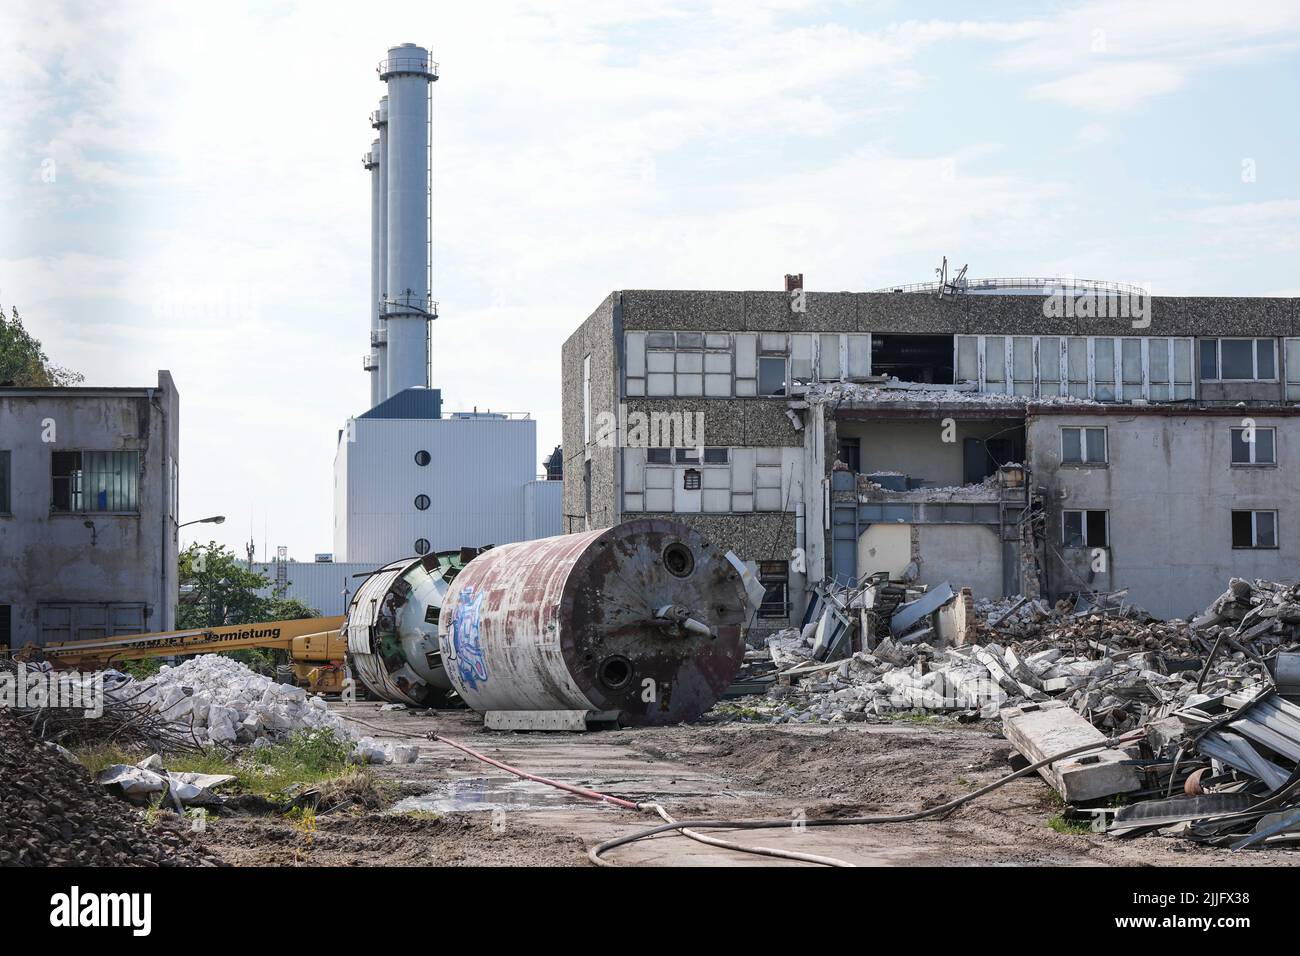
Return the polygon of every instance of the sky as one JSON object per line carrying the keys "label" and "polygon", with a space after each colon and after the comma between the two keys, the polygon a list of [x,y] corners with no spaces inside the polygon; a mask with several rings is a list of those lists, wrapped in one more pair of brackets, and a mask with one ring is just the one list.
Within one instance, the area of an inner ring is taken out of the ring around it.
{"label": "sky", "polygon": [[251,535],[260,558],[284,544],[298,561],[332,549],[332,465],[338,428],[368,405],[369,179],[360,162],[374,135],[367,117],[385,90],[374,69],[388,47],[406,41],[429,46],[442,76],[434,88],[434,378],[447,410],[529,411],[538,421],[538,462],[560,439],[560,344],[611,291],[624,288],[781,289],[784,273],[803,272],[808,289],[861,291],[931,279],[943,255],[973,276],[1062,275],[1140,283],[1158,295],[1300,295],[1300,3],[1278,2],[887,3],[782,0],[429,2],[112,3],[8,0],[0,9],[0,306],[16,305],[55,363],[83,372],[88,385],[149,386],[169,368],[181,394],[181,521],[223,513],[227,523],[185,528],[181,542],[214,539],[241,553]]}

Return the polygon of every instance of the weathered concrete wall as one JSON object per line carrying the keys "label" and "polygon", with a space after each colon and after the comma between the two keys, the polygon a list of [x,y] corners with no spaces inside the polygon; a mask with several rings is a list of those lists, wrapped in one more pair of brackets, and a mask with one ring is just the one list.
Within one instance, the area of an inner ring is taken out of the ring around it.
{"label": "weathered concrete wall", "polygon": [[860,439],[861,473],[897,471],[925,481],[931,487],[961,486],[964,476],[964,443],[967,438],[1013,437],[1013,433],[1018,433],[1022,423],[1018,420],[986,421],[953,421],[952,442],[944,441],[946,430],[941,420],[928,421],[845,421],[838,424],[837,430],[839,439],[856,437]]}
{"label": "weathered concrete wall", "polygon": [[[177,598],[177,537],[170,477],[179,462],[179,398],[170,374],[161,370],[157,389],[0,389],[0,449],[10,451],[11,512],[0,516],[0,604],[12,605],[13,646],[36,641],[39,634],[39,604],[144,604],[146,628],[165,631],[174,627]],[[139,451],[138,513],[87,512],[52,513],[52,456],[55,451]]]}
{"label": "weathered concrete wall", "polygon": [[[618,448],[584,441],[583,398],[583,359],[589,354],[591,358],[590,394],[592,422],[591,437],[596,437],[597,415],[613,415],[617,408],[619,362],[616,351],[621,334],[619,327],[619,293],[612,293],[562,346],[562,444],[564,459],[564,528],[567,533],[618,524],[617,487]],[[591,463],[592,485],[592,515],[587,515],[584,479],[587,460]]]}
{"label": "weathered concrete wall", "polygon": [[[1258,427],[1277,426],[1277,467],[1235,467],[1231,464],[1230,427],[1241,425],[1242,413],[1193,414],[1115,407],[1106,414],[1036,413],[1030,416],[1027,432],[1032,482],[1046,491],[1047,531],[1046,569],[1049,595],[1055,597],[1078,588],[1069,571],[1079,572],[1082,553],[1068,554],[1062,546],[1062,511],[1066,509],[1102,509],[1110,512],[1109,580],[1102,578],[1099,587],[1130,588],[1130,598],[1156,615],[1173,616],[1197,612],[1223,591],[1230,576],[1293,580],[1300,555],[1300,539],[1295,532],[1300,521],[1300,442],[1295,441],[1297,417],[1282,410],[1250,410]],[[1110,459],[1106,467],[1061,466],[1059,427],[1066,425],[1106,425]],[[1279,548],[1270,550],[1232,549],[1231,510],[1278,510]]]}
{"label": "weathered concrete wall", "polygon": [[766,331],[814,332],[818,331],[863,332],[1080,335],[1300,335],[1300,298],[1155,297],[1151,301],[1150,326],[1135,329],[1132,318],[1046,317],[1043,296],[969,294],[940,300],[932,295],[891,293],[805,292],[806,312],[792,313],[788,294],[780,291],[710,291],[624,290],[624,328],[631,330]]}
{"label": "weathered concrete wall", "polygon": [[918,534],[919,582],[933,586],[948,580],[955,589],[968,585],[976,598],[998,598],[1004,594],[1002,546],[996,529],[978,525],[923,525],[916,525]]}
{"label": "weathered concrete wall", "polygon": [[858,543],[857,573],[859,577],[884,571],[889,573],[892,579],[900,579],[912,559],[911,534],[913,526],[905,524],[880,524],[869,525],[859,538]]}

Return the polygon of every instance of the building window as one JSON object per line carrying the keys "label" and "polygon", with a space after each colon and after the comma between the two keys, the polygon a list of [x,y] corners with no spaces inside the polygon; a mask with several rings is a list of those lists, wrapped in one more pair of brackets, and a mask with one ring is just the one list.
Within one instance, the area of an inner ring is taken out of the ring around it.
{"label": "building window", "polygon": [[1108,537],[1108,513],[1104,510],[1065,510],[1063,514],[1063,545],[1068,548],[1105,548],[1109,546]]}
{"label": "building window", "polygon": [[782,357],[760,357],[758,365],[758,390],[760,396],[783,396],[786,392],[786,360]]}
{"label": "building window", "polygon": [[414,545],[413,545],[415,553],[419,555],[423,555],[429,552],[431,546],[429,540],[422,537],[415,540]]}
{"label": "building window", "polygon": [[861,471],[861,438],[840,438],[837,456],[838,460],[844,463],[850,472],[857,473]]}
{"label": "building window", "polygon": [[12,634],[12,606],[7,604],[0,604],[0,647],[13,647]]}
{"label": "building window", "polygon": [[1275,341],[1270,338],[1249,339],[1241,338],[1219,338],[1215,339],[1203,339],[1200,344],[1200,376],[1202,380],[1219,381],[1276,381]]}
{"label": "building window", "polygon": [[11,453],[7,450],[0,450],[0,514],[7,514],[11,512],[11,488],[10,469]]}
{"label": "building window", "polygon": [[414,505],[416,509],[422,511],[426,510],[430,507],[431,501],[429,496],[425,494],[418,494],[414,500]]}
{"label": "building window", "polygon": [[785,561],[759,561],[759,581],[765,590],[758,611],[758,618],[787,618],[789,614],[789,563]]}
{"label": "building window", "polygon": [[1231,464],[1236,465],[1276,465],[1275,449],[1276,439],[1275,428],[1260,428],[1232,427],[1231,432]]}
{"label": "building window", "polygon": [[700,490],[702,485],[701,473],[698,469],[688,468],[683,473],[683,490]]}
{"label": "building window", "polygon": [[1233,510],[1231,514],[1232,522],[1232,548],[1237,549],[1274,549],[1278,547],[1277,526],[1277,512],[1268,510]]}
{"label": "building window", "polygon": [[647,451],[647,463],[652,464],[670,464],[672,460],[672,449],[666,448],[649,448]]}
{"label": "building window", "polygon": [[133,512],[138,510],[139,453],[134,451],[100,452],[56,452],[51,455],[52,498],[51,511],[64,513],[87,512]]}
{"label": "building window", "polygon": [[958,336],[955,345],[955,380],[977,382],[981,391],[1044,397],[1069,396],[1105,402],[1126,402],[1141,398],[1153,401],[1189,400],[1194,397],[1193,339],[1154,337],[1014,336]]}
{"label": "building window", "polygon": [[727,464],[729,460],[729,449],[725,447],[715,447],[711,448],[705,448],[703,460],[705,464]]}
{"label": "building window", "polygon": [[429,452],[425,450],[418,450],[414,457],[415,463],[419,466],[423,467],[428,465],[431,461],[431,457]]}
{"label": "building window", "polygon": [[1232,515],[1232,547],[1237,548],[1277,548],[1277,512],[1266,510],[1233,510]]}
{"label": "building window", "polygon": [[1106,427],[1063,427],[1061,431],[1062,445],[1062,462],[1077,464],[1096,464],[1108,462]]}

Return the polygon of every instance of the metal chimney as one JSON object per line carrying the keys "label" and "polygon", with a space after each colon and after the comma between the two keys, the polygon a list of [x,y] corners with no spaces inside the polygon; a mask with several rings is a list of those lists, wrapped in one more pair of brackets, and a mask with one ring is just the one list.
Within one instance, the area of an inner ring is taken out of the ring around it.
{"label": "metal chimney", "polygon": [[386,202],[382,184],[382,148],[380,140],[375,139],[369,152],[363,155],[363,165],[371,174],[372,199],[371,218],[371,271],[369,351],[364,366],[370,376],[370,407],[377,405],[386,397],[385,337],[381,316],[383,261],[386,238],[384,218]]}
{"label": "metal chimney", "polygon": [[430,83],[437,80],[437,68],[423,47],[408,43],[390,49],[377,70],[388,87],[387,141],[381,143],[387,178],[386,195],[387,262],[383,323],[386,327],[386,398],[412,386],[428,386],[428,322],[436,316],[430,294],[429,198],[430,156]]}

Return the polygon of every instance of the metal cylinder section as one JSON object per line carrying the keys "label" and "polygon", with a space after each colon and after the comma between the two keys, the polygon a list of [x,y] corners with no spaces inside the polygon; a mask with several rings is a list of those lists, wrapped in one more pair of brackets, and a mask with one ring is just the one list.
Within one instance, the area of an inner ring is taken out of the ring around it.
{"label": "metal cylinder section", "polygon": [[451,552],[393,562],[369,576],[358,589],[349,605],[345,628],[351,665],[357,678],[371,693],[386,700],[423,708],[446,704],[451,687],[442,665],[437,635],[439,614],[451,578],[459,564]]}
{"label": "metal cylinder section", "polygon": [[746,599],[739,576],[721,552],[688,526],[660,519],[645,519],[606,529],[500,546],[475,558],[459,572],[442,607],[439,634],[447,675],[465,704],[478,711],[582,710],[618,713],[620,722],[628,726],[669,724],[696,718],[710,708],[730,684],[742,661]]}

